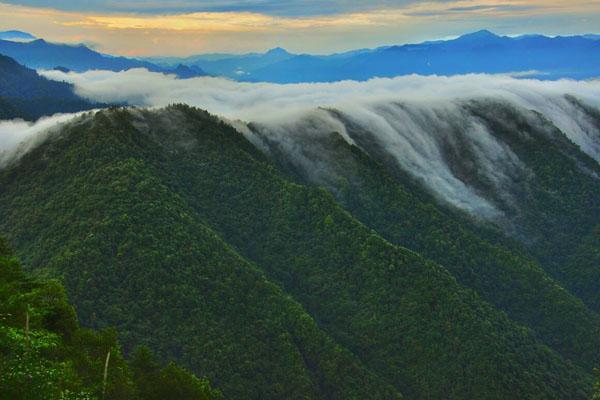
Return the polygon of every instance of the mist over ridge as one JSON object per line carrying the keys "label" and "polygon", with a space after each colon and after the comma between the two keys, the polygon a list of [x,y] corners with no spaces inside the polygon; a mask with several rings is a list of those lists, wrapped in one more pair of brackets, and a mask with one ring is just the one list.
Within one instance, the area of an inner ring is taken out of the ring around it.
{"label": "mist over ridge", "polygon": [[[269,143],[276,142],[292,161],[314,176],[317,183],[322,183],[328,169],[323,160],[307,158],[303,151],[307,144],[334,132],[340,135],[348,144],[357,146],[375,158],[391,158],[398,166],[423,184],[442,200],[474,215],[495,219],[511,206],[513,192],[530,173],[507,142],[477,114],[482,107],[501,109],[494,104],[506,105],[531,126],[536,126],[546,136],[559,138],[563,134],[596,162],[600,161],[600,133],[598,114],[600,103],[600,81],[544,81],[517,78],[507,75],[491,75],[477,74],[448,77],[410,75],[394,78],[378,78],[363,82],[351,81],[294,84],[244,83],[213,77],[182,79],[141,69],[120,72],[94,71],[79,73],[54,70],[40,72],[44,77],[72,83],[78,95],[93,101],[155,108],[174,103],[185,103],[204,109],[225,119],[264,151],[269,151]],[[69,116],[57,116],[31,124],[20,122],[0,122],[0,128],[11,132],[0,145],[5,163],[13,157],[10,153],[16,151],[20,154],[35,143],[31,138],[57,122],[67,121]],[[22,140],[27,140],[29,144],[16,146]],[[499,118],[514,119],[514,115]]]}
{"label": "mist over ridge", "polygon": [[[228,120],[256,144],[265,148],[262,137],[277,141],[286,149],[291,159],[303,164],[307,170],[314,170],[313,161],[302,158],[302,136],[322,136],[336,131],[350,144],[361,146],[349,131],[351,126],[357,128],[383,151],[397,162],[398,166],[412,175],[443,200],[475,215],[493,219],[502,214],[498,207],[510,206],[511,197],[509,188],[518,185],[527,174],[527,169],[502,138],[481,120],[475,111],[486,101],[508,105],[530,124],[551,137],[565,135],[584,152],[595,160],[600,162],[600,132],[597,115],[600,104],[600,81],[543,81],[517,78],[507,75],[489,75],[477,74],[447,77],[413,75],[394,78],[380,78],[362,82],[350,81],[296,84],[242,83],[220,78],[204,77],[184,80],[139,69],[122,72],[90,71],[82,74],[43,70],[44,77],[72,82],[78,95],[95,101],[124,103],[147,107],[159,107],[181,102],[205,109]],[[246,124],[251,122],[254,128],[249,130]]]}
{"label": "mist over ridge", "polygon": [[53,116],[40,118],[38,121],[34,122],[25,121],[21,119],[5,120],[0,120],[0,169],[17,159],[42,142],[50,134],[57,131],[66,124],[75,120],[82,115],[89,113],[93,113],[96,111],[87,111],[78,113],[62,114],[57,114]]}

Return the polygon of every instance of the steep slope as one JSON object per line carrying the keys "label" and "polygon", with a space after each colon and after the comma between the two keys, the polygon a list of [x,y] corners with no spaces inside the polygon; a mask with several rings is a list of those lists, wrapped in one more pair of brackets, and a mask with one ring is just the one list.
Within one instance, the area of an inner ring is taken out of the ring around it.
{"label": "steep slope", "polygon": [[589,135],[590,150],[575,144],[543,115],[522,113],[513,107],[490,102],[477,105],[472,110],[489,129],[508,144],[513,152],[527,168],[532,177],[523,181],[527,191],[521,194],[514,193],[514,201],[518,204],[512,210],[507,206],[507,214],[515,217],[516,233],[552,275],[562,278],[556,270],[585,238],[592,234],[593,229],[600,224],[600,172],[598,145],[600,137],[600,112],[593,107],[581,108],[582,104],[573,98],[566,98],[570,102],[575,103],[578,122],[582,125],[581,129]]}
{"label": "steep slope", "polygon": [[[182,105],[158,111],[106,111],[73,125],[0,174],[0,227],[7,231],[30,266],[40,272],[42,258],[52,259],[48,273],[59,273],[76,302],[84,322],[93,326],[116,325],[122,330],[126,346],[135,339],[145,342],[164,356],[173,356],[207,377],[227,395],[239,398],[353,398],[389,398],[396,395],[388,383],[412,398],[541,398],[585,398],[591,385],[589,376],[538,341],[531,331],[516,324],[471,291],[463,288],[445,268],[426,260],[414,252],[390,244],[348,214],[324,190],[291,183],[239,133],[205,113]],[[284,295],[279,285],[304,307]]]}
{"label": "steep slope", "polygon": [[0,119],[20,118],[33,120],[45,115],[50,115],[60,112],[73,112],[90,109],[97,106],[81,98],[74,94],[72,85],[62,82],[52,81],[40,76],[36,72],[21,65],[11,58],[0,55]]}
{"label": "steep slope", "polygon": [[[162,151],[151,137],[139,134],[129,123],[129,113],[102,112],[71,127],[69,132],[29,154],[15,168],[2,171],[1,200],[2,227],[6,228],[26,262],[35,270],[61,276],[74,300],[84,324],[94,327],[118,326],[126,349],[134,344],[145,343],[165,358],[175,358],[196,372],[206,376],[230,398],[398,398],[398,393],[363,367],[352,355],[323,334],[309,315],[207,227],[180,197],[166,186],[160,173],[147,157],[174,157],[178,155]],[[47,184],[47,190],[38,191]]]}
{"label": "steep slope", "polygon": [[[600,127],[597,107],[571,96],[541,95],[524,96],[517,94],[515,99],[503,100],[502,96],[491,99],[445,101],[381,101],[344,107],[339,110],[316,110],[283,122],[250,125],[248,133],[261,146],[274,149],[280,164],[289,164],[313,183],[326,185],[336,193],[343,189],[344,178],[352,184],[352,171],[368,166],[352,167],[346,172],[339,164],[355,156],[335,153],[334,144],[322,149],[318,145],[333,132],[339,133],[346,143],[357,147],[411,193],[429,193],[429,201],[445,209],[457,209],[485,222],[495,224],[518,241],[539,261],[548,274],[570,288],[574,287],[567,274],[559,273],[569,256],[600,222],[600,188],[598,184],[600,173]],[[381,229],[402,217],[393,214],[381,218],[377,228]],[[358,187],[355,196],[377,196],[361,193]],[[392,194],[387,206],[394,206]],[[457,219],[465,219],[464,213],[459,213]],[[371,212],[386,212],[376,210],[371,203]],[[370,174],[376,177],[381,173],[374,171]]]}
{"label": "steep slope", "polygon": [[[186,322],[195,335],[199,325],[220,339],[214,346],[229,349],[231,358],[241,350],[228,343],[222,332],[239,332],[238,323],[249,318],[241,304],[253,303],[246,297],[224,309],[223,299],[236,299],[249,289],[234,287],[232,281],[203,268],[210,282],[229,282],[224,292],[200,291],[192,277],[201,271],[178,258],[190,244],[207,242],[188,230],[201,229],[199,219],[212,225],[223,237],[260,265],[308,308],[325,330],[381,375],[413,396],[428,397],[450,392],[459,397],[473,397],[491,391],[496,397],[506,397],[503,387],[515,388],[526,397],[546,390],[548,396],[576,396],[585,383],[570,383],[574,371],[527,333],[456,284],[450,274],[411,253],[393,247],[349,217],[324,192],[286,183],[239,134],[200,112],[173,107],[164,113],[135,116],[125,113],[100,114],[94,118],[95,129],[83,129],[78,139],[92,146],[88,151],[76,142],[56,142],[70,147],[69,158],[78,171],[94,171],[99,177],[85,176],[77,189],[56,185],[58,179],[69,179],[69,163],[60,172],[46,166],[29,187],[40,187],[41,182],[54,182],[55,189],[28,201],[46,204],[46,209],[28,216],[25,207],[9,200],[19,193],[28,193],[17,169],[5,173],[4,188],[2,215],[19,248],[57,255],[53,268],[65,272],[66,286],[82,297],[82,313],[90,313],[92,299],[97,321],[112,318],[129,332],[148,332],[129,322],[121,310],[136,310],[137,300],[126,299],[145,292],[140,282],[160,282],[167,292],[198,299],[187,307],[199,307],[201,319]],[[163,335],[164,326],[181,327],[182,316],[166,316],[188,304],[163,295],[165,306],[154,305],[134,314],[158,319],[155,346],[173,341],[174,336],[190,339],[190,333],[168,330]],[[91,287],[83,287],[79,265],[96,265],[102,254],[108,255],[96,271],[103,271],[102,277],[88,271],[89,278],[100,280]],[[280,382],[291,376],[271,361],[284,376],[272,376],[272,367],[263,367],[269,379],[255,379],[243,394],[250,397],[249,387],[259,387],[264,396],[264,382]],[[197,361],[201,340],[186,347],[190,352],[169,348],[189,363]],[[223,325],[210,325],[205,303],[217,305]],[[212,254],[224,258],[218,247],[211,252],[205,247],[192,254],[191,260]],[[30,160],[40,159],[34,152],[22,161],[20,169],[39,170]],[[211,375],[224,366],[206,361],[202,365],[212,367],[207,373],[218,386],[221,380]],[[173,275],[177,265],[189,265],[193,275]],[[150,271],[124,268],[117,265],[156,265]],[[30,224],[49,230],[33,237]],[[257,360],[273,357],[272,348],[261,357],[255,354],[248,359]],[[91,292],[94,286],[106,290],[110,288],[108,296]],[[531,378],[520,379],[519,368],[527,368]],[[230,256],[220,263],[219,272],[232,262]],[[101,212],[90,222],[80,216]],[[181,285],[183,276],[187,284],[177,291],[167,289]],[[271,317],[249,319],[270,322],[278,319]],[[62,223],[52,222],[52,216],[63,216]],[[75,226],[66,222],[77,219],[83,223]],[[540,387],[540,382],[556,382],[548,387]],[[176,216],[161,215],[172,209]],[[50,152],[43,160],[55,160]],[[148,248],[161,249],[146,255]],[[181,214],[191,216],[180,223]],[[107,182],[104,191],[97,182]],[[304,351],[303,358],[310,357],[311,351]],[[150,181],[137,183],[141,176]],[[254,339],[252,349],[260,348]],[[36,267],[36,256],[29,260]],[[208,266],[217,261],[208,258]],[[107,167],[98,171],[96,164]]]}
{"label": "steep slope", "polygon": [[[311,132],[309,127],[318,126],[317,122],[304,121],[304,125],[296,125],[294,129],[285,132],[285,139],[278,136],[278,132],[264,126],[252,125],[253,135],[277,162],[280,168],[301,182],[326,187],[347,211],[390,241],[416,251],[446,267],[463,285],[476,291],[482,298],[508,313],[511,318],[533,329],[545,343],[576,363],[592,368],[600,363],[600,355],[596,350],[600,345],[600,317],[583,305],[579,299],[566,291],[541,268],[539,264],[514,241],[506,240],[480,227],[481,222],[441,205],[408,174],[390,164],[375,161],[386,157],[375,157],[374,148],[368,146],[366,137],[361,140],[357,131],[348,128],[348,133],[367,149],[371,150],[372,157],[358,147],[349,144],[340,135],[327,131]],[[598,288],[597,280],[586,280],[589,296]],[[592,258],[579,257],[591,261],[587,270],[590,275],[594,270]],[[590,244],[588,250],[596,248]]]}
{"label": "steep slope", "polygon": [[569,288],[577,295],[581,298],[593,309],[600,313],[600,292],[598,289],[598,282],[600,282],[600,225],[597,225],[588,236],[584,238],[567,260],[562,263],[557,273]]}
{"label": "steep slope", "polygon": [[[268,194],[279,190],[260,188],[257,173],[241,172],[251,170],[250,166],[239,160],[243,157],[237,155],[225,162],[228,166],[227,179],[245,190],[234,198],[226,197],[211,198],[211,193],[235,193],[235,188],[222,182],[222,175],[216,183],[210,172],[198,171],[183,158],[177,159],[177,164],[164,169],[184,168],[187,176],[182,184],[193,204],[210,218],[228,240],[236,244],[243,252],[263,266],[272,268],[271,273],[304,303],[314,315],[324,315],[345,327],[355,325],[339,316],[360,308],[360,302],[349,301],[340,310],[333,307],[346,303],[334,300],[349,297],[340,287],[351,271],[339,276],[325,268],[341,264],[347,269],[352,265],[352,252],[342,242],[350,248],[360,247],[359,243],[350,245],[360,235],[354,231],[346,236],[331,226],[336,239],[335,254],[323,244],[331,240],[321,228],[304,226],[301,221],[315,221],[327,227],[338,220],[327,214],[327,207],[320,202],[310,208],[310,214],[319,213],[322,219],[311,216],[300,217],[302,208],[311,202],[311,195],[294,199],[278,199]],[[510,303],[512,310],[520,320],[541,329],[549,343],[557,348],[566,356],[590,367],[598,362],[596,351],[600,320],[576,299],[550,280],[538,266],[530,260],[517,257],[504,250],[477,240],[473,234],[465,233],[459,244],[469,244],[469,240],[473,240],[471,257],[479,251],[484,253],[469,265],[474,266],[483,259],[488,270],[475,278],[480,286],[472,285],[483,292],[499,284],[510,292],[501,294],[502,289],[493,288],[505,303]],[[312,165],[317,171],[325,169],[323,163],[311,159]],[[572,332],[564,328],[565,317],[574,324]],[[358,267],[357,277],[360,281],[368,267]],[[439,241],[440,235],[431,235],[430,244]],[[290,144],[297,152],[307,150],[301,146]],[[514,280],[525,287],[513,290]],[[211,183],[216,186],[207,193],[205,187]],[[259,198],[260,209],[251,206]],[[460,260],[462,255],[455,250],[453,255]],[[380,294],[387,292],[383,286],[376,292]],[[311,142],[316,139],[309,135],[304,139]],[[288,230],[288,235],[281,235],[281,229]],[[290,213],[292,220],[286,219],[286,210]],[[332,296],[330,301],[323,301],[326,295]],[[252,218],[248,217],[248,206],[252,211]],[[327,282],[336,282],[335,286],[330,288]],[[500,273],[493,270],[498,267],[503,268]],[[591,338],[582,342],[582,335]],[[294,158],[293,154],[287,154],[288,160]],[[160,126],[156,120],[151,126]],[[433,233],[422,231],[423,236]],[[464,273],[458,264],[457,271]],[[289,243],[287,236],[294,238]],[[202,156],[198,154],[191,159]]]}

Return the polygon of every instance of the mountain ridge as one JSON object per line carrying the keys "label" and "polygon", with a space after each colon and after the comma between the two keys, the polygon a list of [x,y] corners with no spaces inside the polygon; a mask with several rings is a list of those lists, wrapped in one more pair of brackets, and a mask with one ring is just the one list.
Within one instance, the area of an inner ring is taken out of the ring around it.
{"label": "mountain ridge", "polygon": [[[82,44],[77,45],[59,44],[51,43],[41,38],[26,42],[14,42],[6,40],[0,40],[0,53],[10,57],[22,64],[33,69],[52,69],[58,66],[74,71],[101,70],[120,71],[135,68],[145,68],[153,72],[172,73],[178,74],[178,69],[164,68],[148,62],[122,57],[108,56],[97,52]],[[200,69],[196,67],[187,69],[181,77],[186,78],[207,75]]]}
{"label": "mountain ridge", "polygon": [[0,53],[5,54],[32,68],[52,69],[58,66],[81,72],[87,70],[102,69],[118,71],[134,68],[145,68],[153,72],[173,73],[183,79],[205,75],[222,76],[237,80],[253,82],[258,81],[279,83],[328,82],[344,80],[366,80],[376,77],[389,77],[411,74],[434,75],[452,75],[470,73],[510,73],[527,72],[529,77],[540,79],[558,79],[562,78],[585,79],[599,76],[600,42],[591,34],[586,35],[549,37],[543,35],[499,36],[487,30],[481,30],[444,41],[426,41],[421,43],[384,46],[372,49],[362,49],[327,55],[293,54],[280,47],[273,48],[263,53],[194,55],[186,57],[150,57],[139,59],[107,56],[96,52],[83,45],[52,44],[42,39],[36,39],[25,43],[0,40]]}
{"label": "mountain ridge", "polygon": [[[327,55],[293,54],[285,51],[280,59],[272,60],[270,51],[262,53],[206,55],[161,59],[167,65],[182,64],[199,66],[211,74],[246,81],[262,81],[279,83],[328,82],[348,79],[365,80],[375,77],[389,77],[414,73],[428,75],[449,75],[469,73],[508,73],[538,71],[534,76],[539,79],[554,79],[565,78],[584,79],[600,75],[600,70],[596,69],[592,60],[597,60],[600,49],[593,35],[560,36],[552,37],[541,35],[499,36],[487,29],[462,35],[455,39],[423,42],[413,44],[391,45]],[[574,58],[583,62],[565,61],[560,66],[553,58]],[[542,48],[548,48],[549,53],[543,53]],[[500,50],[503,54],[493,54]]]}
{"label": "mountain ridge", "polygon": [[81,111],[103,106],[104,104],[93,103],[80,97],[75,94],[73,85],[66,83],[47,79],[41,76],[35,71],[21,65],[11,58],[0,54],[0,119],[22,118],[28,120],[35,120],[43,116],[52,115],[56,113],[67,113]]}
{"label": "mountain ridge", "polygon": [[[540,342],[531,330],[510,320],[506,315],[457,282],[449,270],[405,248],[391,244],[351,215],[324,189],[293,182],[245,137],[207,113],[183,105],[156,111],[114,109],[98,113],[62,132],[71,140],[51,140],[0,173],[0,221],[31,269],[39,269],[41,258],[51,258],[50,268],[39,272],[62,275],[87,325],[114,324],[123,329],[126,344],[133,338],[144,340],[161,355],[173,355],[196,372],[198,367],[226,396],[279,398],[285,392],[314,398],[327,393],[333,398],[344,398],[344,387],[369,398],[364,389],[337,382],[340,367],[348,362],[359,382],[378,393],[395,393],[388,385],[412,398],[433,397],[451,393],[458,398],[472,398],[484,393],[499,398],[519,393],[523,398],[550,397],[586,398],[591,379],[587,373]],[[286,310],[291,301],[296,304],[283,326],[296,326],[281,338],[281,357],[271,361],[272,348],[240,358],[241,348],[254,351],[275,340],[280,313],[268,304],[278,304]],[[278,294],[266,301],[252,298],[255,273],[263,275],[270,293],[287,293],[283,301]],[[288,373],[299,355],[308,369],[297,369],[295,388],[272,386]],[[242,375],[237,377],[221,361],[204,353],[208,349],[222,349]],[[302,354],[287,351],[289,334]],[[239,331],[238,319],[255,327]],[[64,231],[63,220],[79,220]],[[330,359],[339,363],[333,370],[326,367]],[[45,191],[36,190],[45,182],[53,182]],[[154,303],[162,297],[170,306]],[[332,340],[318,339],[323,331]],[[45,204],[37,212],[31,204]],[[258,332],[274,333],[261,338]]]}

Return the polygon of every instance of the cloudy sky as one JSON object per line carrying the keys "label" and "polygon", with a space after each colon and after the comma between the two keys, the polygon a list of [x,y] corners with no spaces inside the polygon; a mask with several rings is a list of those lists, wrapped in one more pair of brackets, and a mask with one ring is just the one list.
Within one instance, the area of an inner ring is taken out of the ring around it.
{"label": "cloudy sky", "polygon": [[600,33],[600,0],[467,0],[425,1],[403,0],[288,0],[63,0],[0,0],[0,30],[20,29],[51,41],[88,44],[103,52],[133,56],[164,55],[187,55],[208,52],[237,52],[260,51],[277,46],[296,52],[327,53],[359,48],[451,37],[464,33],[486,28],[500,34],[540,33],[554,35],[589,33]]}

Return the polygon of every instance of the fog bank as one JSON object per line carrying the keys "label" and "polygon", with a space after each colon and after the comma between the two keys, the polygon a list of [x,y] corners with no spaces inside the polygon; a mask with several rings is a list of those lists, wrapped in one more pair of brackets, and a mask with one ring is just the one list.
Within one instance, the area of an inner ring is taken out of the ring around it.
{"label": "fog bank", "polygon": [[[348,143],[359,147],[372,157],[394,161],[398,167],[410,174],[439,198],[475,215],[493,219],[502,214],[501,208],[510,205],[512,194],[530,173],[506,140],[478,115],[478,107],[493,115],[495,109],[513,110],[505,116],[498,116],[497,121],[523,119],[532,130],[550,136],[562,136],[556,127],[593,159],[600,162],[600,81],[537,81],[502,75],[470,75],[447,77],[406,76],[390,79],[374,79],[365,82],[347,81],[331,83],[298,84],[242,83],[219,78],[204,77],[182,80],[172,76],[137,69],[121,72],[93,71],[82,73],[65,73],[58,71],[42,71],[43,76],[73,83],[79,96],[100,102],[114,102],[147,107],[159,107],[174,103],[185,103],[205,109],[226,119],[266,152],[274,142],[297,167],[302,169],[317,183],[325,182],[333,164],[332,156],[318,150],[319,139],[336,132]],[[44,120],[32,125],[21,122],[4,122],[0,129],[0,147],[5,149],[68,117],[63,116]],[[532,136],[533,132],[514,132]]]}

